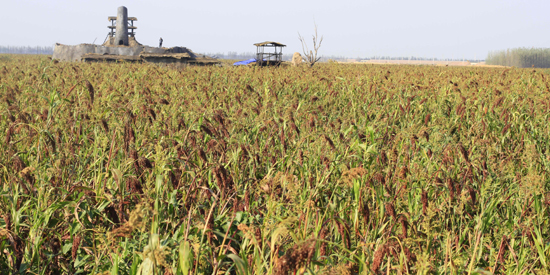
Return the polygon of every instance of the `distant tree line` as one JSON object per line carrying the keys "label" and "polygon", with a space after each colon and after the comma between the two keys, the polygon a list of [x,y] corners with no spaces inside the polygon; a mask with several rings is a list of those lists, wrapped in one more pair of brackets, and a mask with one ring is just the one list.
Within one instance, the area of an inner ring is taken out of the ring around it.
{"label": "distant tree line", "polygon": [[[244,52],[240,53],[230,51],[226,53],[222,52],[210,53],[206,53],[205,55],[220,59],[240,60],[244,60],[256,58],[256,53],[254,52]],[[293,55],[284,54],[283,56],[283,60],[291,60],[292,56]]]}
{"label": "distant tree line", "polygon": [[515,49],[510,49],[492,52],[489,53],[485,63],[491,65],[513,66],[521,68],[535,67],[540,68],[550,68],[550,48],[513,48]]}
{"label": "distant tree line", "polygon": [[53,53],[53,47],[51,46],[0,46],[0,53],[3,54],[37,54],[52,55]]}
{"label": "distant tree line", "polygon": [[[536,51],[536,58],[526,58],[528,65],[523,67],[530,67],[532,64],[539,68],[539,63],[528,63],[537,58],[543,58],[546,65],[541,67],[550,67],[550,49],[515,49],[510,50],[490,53],[487,62],[489,65],[489,58],[493,58],[496,65],[514,66],[521,67],[515,64],[508,65],[508,63],[504,64],[505,60],[514,60],[509,53],[512,51],[527,50],[531,52]],[[331,55],[325,55],[320,57],[322,62],[331,60],[338,61],[346,61],[350,59],[361,60],[433,60],[438,61],[442,60],[449,61],[463,61],[463,59],[442,59],[410,56],[406,57],[378,56],[364,57],[350,57]],[[54,47],[52,46],[0,46],[0,54],[37,54],[52,55]],[[257,53],[253,52],[242,52],[240,53],[232,51],[227,52],[205,53],[205,55],[221,59],[243,60],[255,58]],[[283,60],[290,61],[292,58],[292,53],[283,54]],[[465,60],[472,62],[479,62],[483,60]]]}
{"label": "distant tree line", "polygon": [[[351,57],[332,55],[325,55],[321,57],[321,62],[325,62],[330,60],[337,61],[346,61],[352,59],[359,61],[362,60],[409,60],[440,61],[469,61],[475,63],[485,61],[483,60],[468,59],[456,58],[446,58],[444,59],[432,57],[428,57],[404,56],[400,57],[390,56],[382,56],[360,57]],[[243,60],[255,58],[256,54],[253,52],[242,52],[244,53],[232,52],[231,51],[226,53],[222,52],[210,53],[205,53],[205,55],[216,58],[220,59]],[[283,54],[283,60],[288,61],[292,60],[292,54]]]}
{"label": "distant tree line", "polygon": [[482,60],[478,59],[456,58],[444,58],[428,57],[406,56],[400,56],[402,57],[396,56],[373,56],[371,57],[363,57],[361,58],[359,57],[355,59],[360,60],[401,60],[422,61],[462,61],[477,62],[481,62],[485,60]]}
{"label": "distant tree line", "polygon": [[[205,55],[216,58],[221,59],[242,60],[244,60],[256,58],[256,53],[254,52],[244,52],[240,53],[230,51],[226,53],[222,52],[210,53],[205,53]],[[341,56],[335,57],[337,56],[324,56],[323,58],[322,56],[322,61],[326,61],[330,59],[337,60],[343,60],[347,58]],[[292,60],[292,54],[283,54],[283,60],[289,61]]]}
{"label": "distant tree line", "polygon": [[232,59],[236,60],[247,59],[251,59],[256,57],[256,54],[253,52],[246,52],[240,53],[230,51],[226,53],[222,52],[210,53],[206,53],[205,55],[220,59]]}

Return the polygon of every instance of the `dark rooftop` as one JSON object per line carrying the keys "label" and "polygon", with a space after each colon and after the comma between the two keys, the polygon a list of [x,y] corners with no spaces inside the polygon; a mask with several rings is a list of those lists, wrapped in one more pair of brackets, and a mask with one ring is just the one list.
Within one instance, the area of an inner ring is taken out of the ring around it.
{"label": "dark rooftop", "polygon": [[261,46],[276,47],[286,47],[286,45],[276,42],[270,41],[269,41],[265,41],[267,42],[256,43],[253,45],[257,46]]}

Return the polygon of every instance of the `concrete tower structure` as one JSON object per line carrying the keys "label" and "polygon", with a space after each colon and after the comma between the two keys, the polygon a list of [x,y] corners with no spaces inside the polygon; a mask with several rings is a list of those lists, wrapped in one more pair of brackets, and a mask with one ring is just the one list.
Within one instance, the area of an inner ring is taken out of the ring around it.
{"label": "concrete tower structure", "polygon": [[129,45],[128,40],[128,17],[127,8],[123,6],[122,6],[118,8],[117,13],[116,29],[115,38],[115,44],[118,45],[122,45],[127,46]]}
{"label": "concrete tower structure", "polygon": [[174,47],[168,48],[152,47],[140,44],[136,40],[134,31],[138,28],[133,24],[138,19],[135,17],[128,17],[128,12],[126,7],[122,6],[117,8],[117,16],[109,16],[107,20],[111,23],[107,26],[109,32],[105,40],[102,45],[89,44],[67,45],[56,43],[52,59],[67,61],[108,62],[142,62],[162,64],[172,64],[181,66],[194,65],[215,65],[221,63],[215,59],[202,55],[195,54],[191,50],[184,47]]}

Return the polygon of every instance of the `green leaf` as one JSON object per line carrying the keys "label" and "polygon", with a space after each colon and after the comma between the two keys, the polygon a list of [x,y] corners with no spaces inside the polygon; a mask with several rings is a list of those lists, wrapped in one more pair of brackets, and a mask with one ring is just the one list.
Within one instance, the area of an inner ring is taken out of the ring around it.
{"label": "green leaf", "polygon": [[63,245],[62,250],[62,254],[66,254],[67,252],[72,250],[72,245],[74,244],[70,243],[65,243],[67,244]]}
{"label": "green leaf", "polygon": [[535,232],[537,236],[537,238],[533,238],[539,257],[540,262],[541,262],[545,269],[547,269],[546,257],[543,248],[543,240],[541,236],[540,229],[537,227],[535,227]]}
{"label": "green leaf", "polygon": [[142,262],[142,263],[139,268],[137,274],[138,275],[147,275],[154,274],[155,268],[154,269],[154,264],[151,259],[147,258]]}
{"label": "green leaf", "polygon": [[117,254],[113,254],[113,266],[111,268],[111,275],[118,275],[119,273],[119,261],[118,256]]}
{"label": "green leaf", "polygon": [[353,180],[353,186],[354,196],[357,203],[359,203],[359,194],[361,186],[361,181],[359,180]]}
{"label": "green leaf", "polygon": [[238,274],[244,275],[249,274],[248,267],[248,263],[243,260],[238,256],[234,254],[230,254],[226,256],[230,258],[235,262],[238,272]]}
{"label": "green leaf", "polygon": [[189,274],[189,270],[190,270],[193,264],[193,258],[194,258],[192,250],[188,241],[185,241],[180,244],[179,249],[179,268],[182,274],[185,275]]}
{"label": "green leaf", "polygon": [[130,271],[130,275],[136,275],[138,271],[139,260],[139,256],[135,254],[134,255],[131,268]]}

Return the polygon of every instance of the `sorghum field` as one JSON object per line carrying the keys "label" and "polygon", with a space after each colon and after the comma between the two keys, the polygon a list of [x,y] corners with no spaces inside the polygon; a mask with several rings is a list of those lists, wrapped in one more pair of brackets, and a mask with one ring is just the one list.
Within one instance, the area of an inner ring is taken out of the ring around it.
{"label": "sorghum field", "polygon": [[179,70],[145,64],[57,63],[43,57],[0,56],[0,182],[0,269],[2,274],[366,274],[493,274],[548,273],[550,258],[550,138],[550,71],[536,69],[324,64],[309,68],[188,67]]}

